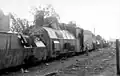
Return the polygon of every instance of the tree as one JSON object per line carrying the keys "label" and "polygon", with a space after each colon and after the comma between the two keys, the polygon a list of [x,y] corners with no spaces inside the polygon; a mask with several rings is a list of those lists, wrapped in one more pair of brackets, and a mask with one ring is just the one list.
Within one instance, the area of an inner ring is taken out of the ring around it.
{"label": "tree", "polygon": [[59,16],[55,11],[55,10],[52,5],[48,5],[45,7],[39,6],[39,8],[33,8],[33,12],[32,13],[34,16],[34,24],[37,26],[43,26],[45,24],[51,24],[56,21],[57,24],[59,17]]}
{"label": "tree", "polygon": [[28,20],[24,19],[17,18],[15,15],[16,14],[11,14],[10,12],[9,16],[10,14],[10,18],[12,22],[11,26],[11,30],[12,32],[25,33],[25,30],[29,27],[29,23]]}

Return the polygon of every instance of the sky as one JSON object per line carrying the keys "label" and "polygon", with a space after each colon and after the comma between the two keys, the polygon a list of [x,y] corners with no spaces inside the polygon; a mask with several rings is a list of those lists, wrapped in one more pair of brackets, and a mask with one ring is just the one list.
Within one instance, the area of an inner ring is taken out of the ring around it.
{"label": "sky", "polygon": [[95,27],[95,33],[96,35],[99,34],[104,38],[106,39],[113,38],[120,38],[120,29],[119,31],[120,25],[120,0],[0,0],[0,7],[5,13],[8,12],[14,12],[18,17],[25,18],[31,21],[33,20],[33,16],[29,12],[32,7],[38,7],[39,5],[52,4],[58,14],[59,14],[61,22],[69,23],[67,22],[71,21],[77,21],[75,22],[79,25],[76,26],[92,31],[93,32]]}

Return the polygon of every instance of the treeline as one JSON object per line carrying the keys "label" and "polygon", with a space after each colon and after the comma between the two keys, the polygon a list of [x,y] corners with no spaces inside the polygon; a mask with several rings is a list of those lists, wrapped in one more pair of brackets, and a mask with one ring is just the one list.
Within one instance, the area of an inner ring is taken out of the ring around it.
{"label": "treeline", "polygon": [[60,30],[58,29],[64,30],[66,29],[67,31],[67,28],[72,27],[76,27],[76,23],[75,23],[72,21],[71,20],[68,24],[62,23],[60,23],[60,17],[56,12],[52,5],[48,4],[50,5],[46,5],[45,7],[40,6],[37,8],[32,8],[32,10],[30,10],[30,13],[34,16],[34,20],[31,25],[30,23],[27,19],[23,19],[19,18],[14,14],[11,13],[9,14],[11,18],[12,23],[11,30],[12,32],[16,32],[25,34],[29,35],[31,30],[31,29],[36,28],[43,26],[49,27],[55,29]]}
{"label": "treeline", "polygon": [[[75,32],[74,28],[76,27],[76,23],[74,21],[70,21],[70,22],[66,24],[67,23],[60,23],[60,17],[59,15],[55,10],[52,5],[48,4],[50,5],[47,5],[43,7],[41,5],[37,8],[32,8],[30,11],[30,13],[34,16],[34,20],[31,25],[30,23],[27,19],[23,19],[19,18],[14,14],[11,13],[9,14],[11,18],[12,22],[11,31],[14,32],[22,33],[28,35],[30,35],[34,28],[34,30],[39,30],[36,28],[39,28],[43,26],[49,27],[54,29],[61,30],[68,30],[70,33],[71,31],[75,33]],[[103,38],[99,35],[98,35],[95,37],[99,40],[100,40]]]}

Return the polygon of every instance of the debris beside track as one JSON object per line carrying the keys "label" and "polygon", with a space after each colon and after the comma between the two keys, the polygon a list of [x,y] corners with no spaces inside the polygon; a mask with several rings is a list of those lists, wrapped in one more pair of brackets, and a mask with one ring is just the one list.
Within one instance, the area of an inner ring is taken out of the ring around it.
{"label": "debris beside track", "polygon": [[[106,68],[110,68],[113,64],[107,63],[109,61],[113,59],[115,55],[114,54],[113,52],[111,53],[112,52],[108,53],[106,55],[106,53],[100,56],[101,57],[97,56],[93,58],[90,58],[79,62],[75,64],[65,68],[63,71],[64,73],[69,75],[72,74],[76,76],[76,75],[83,76],[91,76],[99,74],[102,72],[104,72]],[[99,58],[99,59],[97,62],[96,60]]]}

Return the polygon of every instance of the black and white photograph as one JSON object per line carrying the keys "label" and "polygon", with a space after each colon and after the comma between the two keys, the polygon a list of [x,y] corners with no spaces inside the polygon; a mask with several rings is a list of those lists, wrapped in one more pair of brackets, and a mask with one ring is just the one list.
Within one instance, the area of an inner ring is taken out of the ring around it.
{"label": "black and white photograph", "polygon": [[0,76],[120,76],[120,0],[0,0]]}

